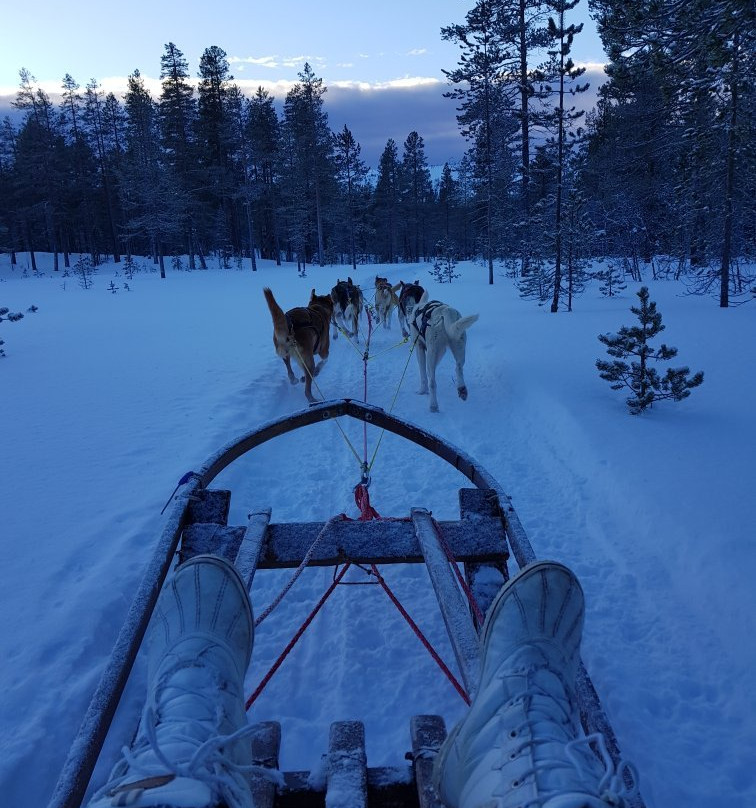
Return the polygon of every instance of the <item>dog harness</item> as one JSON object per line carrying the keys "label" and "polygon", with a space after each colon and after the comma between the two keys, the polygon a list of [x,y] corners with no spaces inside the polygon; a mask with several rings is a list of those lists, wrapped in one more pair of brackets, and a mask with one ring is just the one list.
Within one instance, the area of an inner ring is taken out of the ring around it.
{"label": "dog harness", "polygon": [[313,324],[313,312],[309,307],[303,310],[307,312],[307,319],[293,318],[288,312],[285,314],[289,335],[293,337],[295,328],[309,328],[315,331],[316,339],[313,349],[313,353],[317,353],[320,342],[320,336],[323,324],[323,320],[322,316],[316,312],[320,321],[320,328]]}
{"label": "dog harness", "polygon": [[439,301],[430,301],[422,307],[414,312],[413,323],[423,339],[424,340],[428,324],[433,311],[443,304]]}

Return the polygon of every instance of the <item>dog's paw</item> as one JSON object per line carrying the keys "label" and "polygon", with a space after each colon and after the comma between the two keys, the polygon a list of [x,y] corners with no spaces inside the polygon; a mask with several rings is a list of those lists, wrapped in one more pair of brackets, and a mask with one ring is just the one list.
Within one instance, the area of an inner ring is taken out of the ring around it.
{"label": "dog's paw", "polygon": [[467,386],[458,388],[458,394],[460,398],[464,401],[466,401],[468,396],[468,391],[466,387]]}
{"label": "dog's paw", "polygon": [[431,412],[435,412],[435,413],[439,412],[439,408],[437,404],[431,404],[430,409]]}

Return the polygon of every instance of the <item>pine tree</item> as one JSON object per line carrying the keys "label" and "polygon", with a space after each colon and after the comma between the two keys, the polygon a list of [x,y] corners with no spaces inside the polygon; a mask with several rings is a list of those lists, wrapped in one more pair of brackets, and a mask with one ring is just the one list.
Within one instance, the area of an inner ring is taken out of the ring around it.
{"label": "pine tree", "polygon": [[360,156],[361,146],[355,140],[349,128],[345,125],[342,131],[334,136],[334,158],[337,174],[337,180],[346,203],[343,217],[339,217],[342,228],[346,230],[350,259],[353,269],[357,269],[357,232],[364,219],[364,208],[362,190],[366,181],[367,167]]}
{"label": "pine tree", "polygon": [[502,99],[500,76],[506,72],[505,67],[512,56],[501,42],[498,30],[500,8],[494,0],[479,0],[467,14],[465,23],[448,26],[441,29],[442,39],[457,43],[462,51],[457,69],[444,72],[450,84],[457,85],[444,96],[461,102],[457,119],[464,137],[476,144],[478,163],[482,166],[485,213],[485,243],[484,254],[488,267],[488,283],[493,284],[494,275],[493,268],[494,241],[493,226],[495,200],[494,195],[494,183],[496,151],[494,147],[494,133],[497,107]]}
{"label": "pine tree", "polygon": [[[555,44],[555,49],[550,52],[551,59],[546,68],[547,76],[556,80],[558,88],[554,91],[559,103],[554,108],[551,122],[555,131],[557,181],[555,203],[555,269],[552,301],[550,311],[554,313],[558,312],[562,280],[563,246],[563,210],[566,166],[571,145],[567,138],[571,125],[585,113],[572,107],[566,109],[566,96],[586,91],[588,84],[578,84],[574,81],[585,72],[585,68],[576,67],[569,55],[571,51],[574,36],[582,31],[583,23],[566,25],[565,14],[576,6],[580,0],[548,0],[547,5],[556,13],[556,18],[549,17],[548,30]],[[551,88],[545,87],[546,93]]]}
{"label": "pine tree", "polygon": [[230,242],[234,253],[240,253],[240,237],[234,215],[232,199],[233,191],[233,180],[230,156],[234,127],[229,112],[229,96],[232,80],[226,52],[218,46],[211,46],[204,51],[200,59],[197,93],[196,144],[199,170],[195,184],[198,188],[195,204],[198,226],[203,222],[206,242],[227,251]]}
{"label": "pine tree", "polygon": [[33,272],[37,271],[35,249],[39,249],[38,243],[47,244],[54,256],[54,270],[58,271],[58,256],[60,248],[61,234],[65,227],[63,208],[64,167],[62,163],[63,141],[60,126],[51,101],[46,92],[37,86],[37,80],[23,67],[19,73],[21,81],[17,96],[12,105],[23,112],[25,118],[16,141],[15,167],[18,184],[20,204],[18,210],[25,248],[29,253]]}
{"label": "pine tree", "polygon": [[303,71],[298,74],[299,80],[287,94],[284,106],[284,133],[288,151],[287,160],[287,204],[290,220],[290,229],[302,254],[298,257],[303,261],[311,260],[313,256],[322,267],[326,261],[326,215],[329,202],[335,189],[335,168],[333,163],[332,134],[328,127],[328,116],[324,108],[324,96],[327,88],[323,86],[323,80],[316,76],[309,63],[305,63]]}
{"label": "pine tree", "polygon": [[604,296],[611,297],[616,296],[622,291],[626,289],[626,284],[624,281],[624,270],[614,261],[610,261],[606,268],[593,273],[593,277],[600,282],[599,290]]}
{"label": "pine tree", "polygon": [[124,99],[124,105],[127,115],[127,124],[125,134],[125,151],[121,172],[119,187],[126,225],[128,255],[135,251],[151,254],[155,263],[159,263],[165,240],[177,232],[180,213],[177,196],[170,192],[167,171],[161,158],[158,108],[151,97],[138,70],[128,77],[128,89]]}
{"label": "pine tree", "polygon": [[[667,361],[677,356],[677,349],[663,344],[655,350],[648,343],[665,328],[655,303],[649,300],[649,289],[644,286],[639,290],[640,307],[631,306],[631,311],[639,318],[640,326],[621,327],[618,333],[599,335],[598,339],[607,346],[607,352],[610,356],[615,357],[614,361],[596,360],[596,365],[602,378],[610,382],[613,390],[628,388],[633,394],[626,400],[631,414],[639,414],[656,401],[665,399],[682,400],[690,395],[690,390],[703,382],[703,373],[699,372],[691,377],[688,366],[676,369],[668,368],[665,375],[661,376],[651,362]],[[623,360],[629,357],[637,357],[638,361],[634,361],[629,364]]]}
{"label": "pine tree", "polygon": [[459,278],[460,274],[455,271],[457,260],[457,248],[453,241],[446,236],[437,242],[435,249],[435,257],[433,267],[429,272],[439,283],[452,282],[454,278]]}
{"label": "pine tree", "polygon": [[[195,269],[195,257],[198,252],[201,268],[206,268],[202,246],[196,242],[196,207],[194,195],[197,191],[197,172],[198,166],[196,142],[194,136],[197,106],[194,96],[194,90],[190,82],[188,64],[181,50],[172,43],[167,43],[161,61],[161,93],[159,105],[159,118],[161,130],[162,159],[167,169],[166,176],[169,184],[171,197],[175,202],[178,213],[179,224],[186,234],[190,268]],[[161,276],[165,277],[164,262],[164,246],[162,241],[157,244]]]}
{"label": "pine tree", "polygon": [[[0,307],[0,322],[7,320],[9,322],[15,322],[23,318],[23,314],[19,312],[12,312],[6,307]],[[2,348],[4,341],[0,338],[0,357],[6,357],[5,351]]]}
{"label": "pine tree", "polygon": [[388,139],[379,161],[378,176],[374,197],[376,232],[378,238],[377,249],[380,262],[396,263],[398,259],[397,235],[400,217],[400,183],[399,179],[400,167],[397,143],[392,139]]}
{"label": "pine tree", "polygon": [[412,131],[405,140],[400,172],[401,190],[404,211],[405,241],[405,257],[408,262],[419,262],[426,254],[426,213],[429,202],[433,197],[432,183],[427,164],[423,139],[416,131]]}
{"label": "pine tree", "polygon": [[115,189],[111,174],[107,141],[109,134],[107,112],[112,119],[117,117],[119,113],[117,100],[113,97],[109,103],[102,99],[99,86],[93,78],[86,87],[83,117],[86,132],[96,157],[99,170],[103,195],[105,199],[105,209],[108,233],[110,238],[112,255],[115,263],[120,263],[121,258],[120,253],[118,234]]}
{"label": "pine tree", "polygon": [[257,242],[262,258],[274,258],[279,266],[281,259],[279,225],[280,170],[281,152],[280,125],[274,105],[274,97],[260,86],[254,96],[250,99],[247,111],[246,135],[250,153],[250,181],[253,189],[254,211],[254,220],[257,231]]}

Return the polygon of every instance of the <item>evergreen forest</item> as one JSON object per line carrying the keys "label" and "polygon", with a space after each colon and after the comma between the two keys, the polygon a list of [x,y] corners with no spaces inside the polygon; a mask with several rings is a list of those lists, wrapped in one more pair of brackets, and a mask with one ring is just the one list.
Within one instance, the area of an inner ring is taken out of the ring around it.
{"label": "evergreen forest", "polygon": [[622,288],[622,278],[674,275],[696,292],[714,295],[722,307],[753,295],[756,241],[756,11],[751,0],[587,0],[607,54],[606,74],[593,110],[582,110],[583,71],[574,61],[582,28],[570,20],[577,0],[478,0],[459,23],[440,28],[440,37],[459,46],[459,62],[446,70],[448,104],[454,104],[467,148],[461,160],[432,176],[421,131],[411,131],[402,144],[388,138],[377,166],[367,166],[350,128],[332,132],[325,107],[327,88],[307,63],[283,100],[260,88],[248,96],[235,84],[224,49],[212,45],[203,52],[195,78],[180,48],[168,42],[160,60],[160,97],[152,97],[136,69],[121,99],[102,90],[95,79],[82,88],[69,73],[63,77],[60,100],[55,104],[24,67],[14,104],[21,117],[0,122],[0,251],[54,254],[56,269],[70,266],[71,255],[86,255],[91,266],[147,255],[164,274],[167,261],[177,268],[202,269],[211,258],[225,266],[254,266],[258,257],[307,265],[388,263],[478,259],[486,266],[492,284],[498,268],[516,278],[521,292],[556,311],[570,308],[588,279],[592,260],[606,257],[601,290]]}

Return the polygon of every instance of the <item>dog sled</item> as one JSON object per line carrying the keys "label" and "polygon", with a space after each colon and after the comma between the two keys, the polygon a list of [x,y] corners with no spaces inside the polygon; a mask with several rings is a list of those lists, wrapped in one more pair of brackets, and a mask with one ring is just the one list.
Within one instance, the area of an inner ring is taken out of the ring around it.
{"label": "dog sled", "polygon": [[[374,568],[389,564],[425,564],[453,650],[459,677],[450,676],[462,695],[475,693],[478,673],[479,634],[483,616],[499,588],[509,578],[511,565],[522,568],[537,558],[509,498],[498,482],[472,457],[436,435],[370,404],[347,399],[319,403],[261,426],[211,456],[197,472],[191,472],[181,479],[161,536],[59,778],[49,808],[80,808],[162,587],[173,565],[201,553],[220,555],[233,562],[249,590],[257,570],[299,568],[306,564],[346,568],[352,563]],[[270,508],[252,513],[246,526],[228,525],[231,491],[211,488],[212,481],[232,462],[269,440],[300,428],[344,416],[395,434],[442,458],[472,483],[459,491],[459,519],[437,523],[426,508],[412,507],[406,519],[371,518],[366,469],[354,495],[363,517],[323,523],[272,523]],[[366,757],[364,725],[358,721],[336,721],[330,726],[325,781],[314,783],[308,772],[282,772],[283,783],[252,773],[252,791],[256,808],[312,808],[334,803],[327,798],[332,792],[338,804],[364,808],[442,808],[429,782],[434,758],[447,734],[443,719],[436,715],[416,715],[409,720],[407,765],[371,768]],[[588,673],[581,662],[577,687],[582,725],[587,734],[602,733],[615,766],[622,760],[617,740]],[[282,729],[277,722],[262,722],[252,737],[253,757],[262,766],[277,770]],[[632,808],[645,808],[637,790],[632,798]]]}

